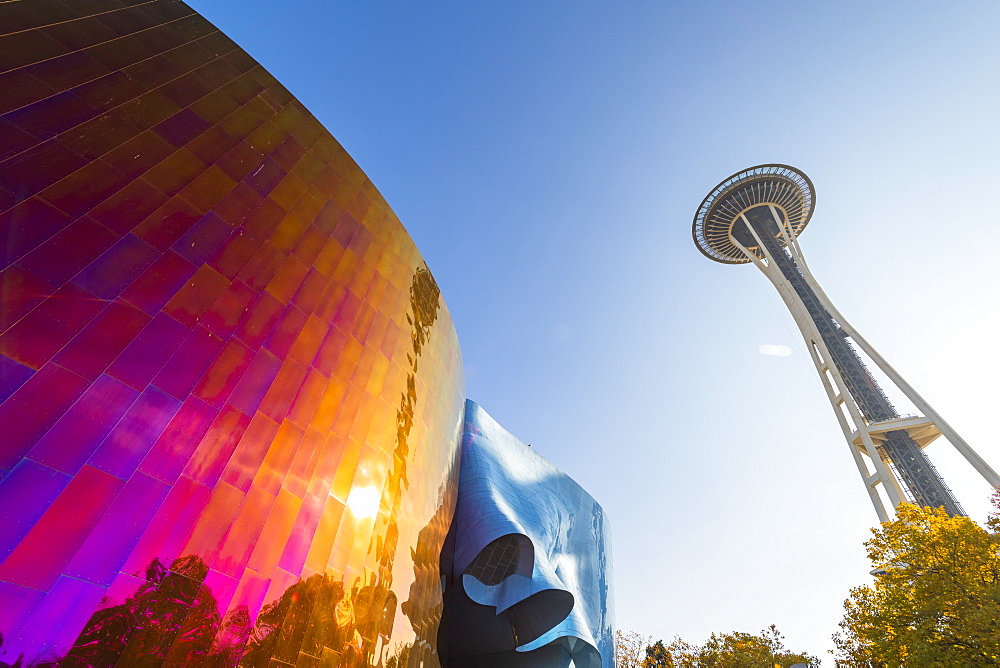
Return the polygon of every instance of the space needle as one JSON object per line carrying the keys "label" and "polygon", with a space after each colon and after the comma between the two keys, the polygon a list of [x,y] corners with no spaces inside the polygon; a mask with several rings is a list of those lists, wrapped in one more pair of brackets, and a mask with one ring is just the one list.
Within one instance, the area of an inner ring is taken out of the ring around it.
{"label": "space needle", "polygon": [[[788,165],[768,164],[742,170],[719,183],[702,202],[695,214],[692,231],[696,246],[709,259],[726,264],[754,263],[775,286],[797,324],[880,520],[887,521],[891,518],[877,490],[880,484],[894,509],[902,502],[945,509],[951,515],[966,514],[923,449],[942,436],[994,487],[1000,487],[1000,477],[883,358],[838,311],[811,274],[797,241],[813,214],[816,199],[813,184],[804,173]],[[900,415],[858,353],[859,349],[916,408],[917,415]]]}

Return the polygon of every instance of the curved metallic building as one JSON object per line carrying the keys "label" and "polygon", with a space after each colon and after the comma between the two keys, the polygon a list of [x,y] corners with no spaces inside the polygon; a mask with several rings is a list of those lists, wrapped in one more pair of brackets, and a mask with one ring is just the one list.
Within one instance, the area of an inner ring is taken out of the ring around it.
{"label": "curved metallic building", "polygon": [[[0,666],[436,666],[447,649],[438,642],[443,609],[441,555],[457,503],[465,390],[456,332],[435,280],[387,203],[343,148],[279,82],[210,23],[178,0],[18,0],[0,3]],[[600,648],[591,613],[577,603],[536,641],[547,642],[555,628]]]}
{"label": "curved metallic building", "polygon": [[610,528],[600,505],[577,483],[508,432],[472,401],[466,403],[458,506],[443,559],[450,586],[446,586],[446,618],[442,633],[448,634],[448,661],[453,666],[576,666],[580,668],[614,667],[614,622]]}
{"label": "curved metallic building", "polygon": [[464,397],[462,365],[452,320],[418,251],[380,194],[338,143],[282,85],[217,29],[181,2],[66,2],[33,0],[2,4],[0,149],[0,239],[2,243],[0,333],[0,665],[60,661],[65,665],[389,665],[400,652],[432,663],[441,604],[437,559],[455,502],[458,448]]}

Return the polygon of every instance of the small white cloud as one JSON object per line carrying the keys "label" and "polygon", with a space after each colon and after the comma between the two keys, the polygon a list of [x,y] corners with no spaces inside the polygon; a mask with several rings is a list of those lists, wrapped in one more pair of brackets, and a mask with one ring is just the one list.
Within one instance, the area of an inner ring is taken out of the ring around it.
{"label": "small white cloud", "polygon": [[762,355],[784,357],[791,355],[791,350],[788,346],[782,345],[764,344],[759,347],[759,351]]}

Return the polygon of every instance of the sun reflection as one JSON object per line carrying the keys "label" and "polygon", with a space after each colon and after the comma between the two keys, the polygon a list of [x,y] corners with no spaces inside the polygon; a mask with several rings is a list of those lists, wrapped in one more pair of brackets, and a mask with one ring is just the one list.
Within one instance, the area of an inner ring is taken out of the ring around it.
{"label": "sun reflection", "polygon": [[347,504],[356,518],[361,519],[374,517],[377,514],[380,500],[378,490],[372,486],[356,487],[351,490],[347,500]]}

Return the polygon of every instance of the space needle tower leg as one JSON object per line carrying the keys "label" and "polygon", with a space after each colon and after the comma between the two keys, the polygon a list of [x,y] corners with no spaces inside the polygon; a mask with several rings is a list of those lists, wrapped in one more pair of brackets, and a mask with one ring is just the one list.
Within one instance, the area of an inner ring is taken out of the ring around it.
{"label": "space needle tower leg", "polygon": [[833,359],[815,325],[790,286],[773,263],[758,258],[737,241],[737,245],[775,286],[789,309],[805,341],[809,352],[848,444],[851,453],[880,521],[888,521],[890,517],[877,491],[877,486],[882,483],[893,507],[908,499],[890,468],[889,464],[882,456],[868,457],[876,471],[870,471],[865,459],[867,454],[877,452],[869,436],[858,443],[854,437],[859,424],[864,424],[859,408],[854,402],[843,378],[837,369],[825,360]]}
{"label": "space needle tower leg", "polygon": [[858,348],[862,350],[914,406],[918,412],[933,422],[939,432],[973,467],[993,488],[1000,488],[1000,476],[913,388],[871,345],[840,313],[825,294],[809,270],[798,246],[797,241],[793,238],[789,251],[797,260],[805,278],[812,288],[829,307],[829,311]]}
{"label": "space needle tower leg", "polygon": [[[893,508],[905,500],[930,507],[942,507],[952,516],[965,513],[922,449],[937,437],[944,436],[994,488],[1000,486],[1000,477],[899,375],[840,314],[810,273],[796,239],[810,219],[815,203],[813,187],[807,176],[785,165],[764,165],[739,172],[723,182],[704,200],[695,217],[693,233],[697,247],[710,259],[729,264],[754,263],[773,284],[797,323],[880,520],[890,519],[876,488],[881,484]],[[920,415],[900,415],[858,354],[859,348],[914,405]]]}

